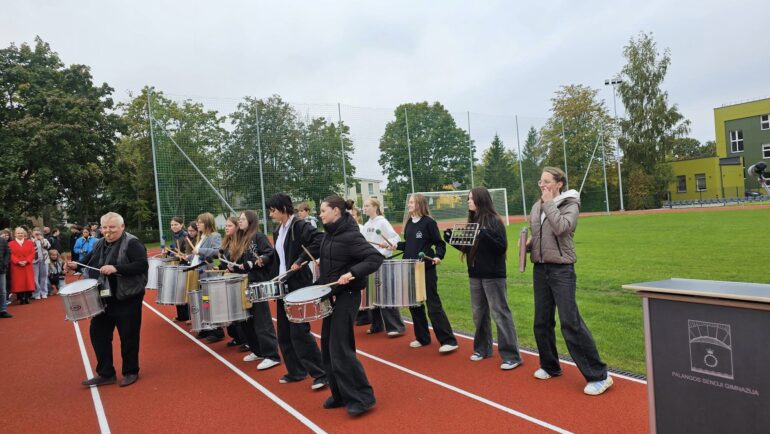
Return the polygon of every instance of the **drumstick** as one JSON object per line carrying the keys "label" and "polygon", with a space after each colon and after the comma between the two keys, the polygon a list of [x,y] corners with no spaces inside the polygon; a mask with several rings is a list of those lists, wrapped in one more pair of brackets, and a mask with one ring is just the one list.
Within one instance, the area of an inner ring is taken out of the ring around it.
{"label": "drumstick", "polygon": [[316,260],[313,256],[304,245],[301,245],[301,246],[305,252],[310,258],[314,263]]}
{"label": "drumstick", "polygon": [[421,259],[426,259],[432,261],[435,259],[431,257],[426,255],[425,254],[424,252],[420,252],[418,255],[418,258]]}
{"label": "drumstick", "polygon": [[[324,286],[332,287],[336,286],[340,284],[339,282],[335,282],[327,285]],[[355,277],[352,277],[348,280],[355,280]]]}
{"label": "drumstick", "polygon": [[185,239],[188,243],[194,252],[195,249],[195,247],[192,243],[189,238],[185,237]]}
{"label": "drumstick", "polygon": [[375,230],[376,234],[381,236],[385,241],[388,245],[388,246],[392,248],[393,246],[393,245],[382,233],[380,229]]}
{"label": "drumstick", "polygon": [[228,272],[228,270],[210,269],[206,269],[208,270],[203,270],[204,273],[224,273]]}
{"label": "drumstick", "polygon": [[100,271],[100,269],[77,262],[73,261],[76,264],[85,268],[97,271]]}
{"label": "drumstick", "polygon": [[[295,270],[290,269],[285,272],[277,276],[270,281],[277,281]],[[304,266],[309,262],[307,261],[305,261],[300,264],[300,268]]]}

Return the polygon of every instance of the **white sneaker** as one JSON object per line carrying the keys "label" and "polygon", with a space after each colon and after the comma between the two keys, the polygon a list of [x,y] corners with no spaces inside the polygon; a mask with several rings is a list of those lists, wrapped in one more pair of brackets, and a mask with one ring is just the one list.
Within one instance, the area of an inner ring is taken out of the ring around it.
{"label": "white sneaker", "polygon": [[34,296],[33,299],[38,300],[42,299],[41,298],[40,296]]}
{"label": "white sneaker", "polygon": [[542,368],[538,368],[534,373],[534,377],[541,380],[546,380],[552,378],[552,376]]}
{"label": "white sneaker", "polygon": [[516,368],[522,364],[522,361],[518,361],[506,360],[500,365],[500,369],[503,370],[511,370]]}
{"label": "white sneaker", "polygon": [[266,370],[271,368],[280,364],[280,361],[269,359],[264,359],[257,367],[258,370]]}
{"label": "white sneaker", "polygon": [[470,360],[476,362],[474,361],[479,361],[483,359],[483,356],[479,353],[475,352],[470,356]]}
{"label": "white sneaker", "polygon": [[48,296],[44,294],[43,296],[42,294],[42,299],[47,299],[48,297]]}
{"label": "white sneaker", "polygon": [[389,337],[395,337],[402,336],[403,334],[403,333],[396,331],[390,331],[392,332],[388,332],[387,335]]}
{"label": "white sneaker", "polygon": [[590,382],[585,386],[584,391],[585,394],[594,396],[599,395],[605,392],[609,387],[613,385],[613,381],[610,375],[608,374],[606,379],[600,381]]}
{"label": "white sneaker", "polygon": [[410,342],[409,346],[412,348],[418,348],[423,346],[419,341],[415,340],[411,342]]}
{"label": "white sneaker", "polygon": [[454,345],[447,344],[443,345],[439,348],[439,353],[447,353],[452,352],[458,349],[458,345]]}
{"label": "white sneaker", "polygon": [[243,358],[243,361],[248,362],[256,361],[257,360],[262,359],[262,357],[257,355],[253,353],[250,353]]}

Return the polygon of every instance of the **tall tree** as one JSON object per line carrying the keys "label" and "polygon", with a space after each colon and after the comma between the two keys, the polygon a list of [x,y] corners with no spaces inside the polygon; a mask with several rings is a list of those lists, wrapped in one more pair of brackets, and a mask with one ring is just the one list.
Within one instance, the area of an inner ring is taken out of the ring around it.
{"label": "tall tree", "polygon": [[[541,193],[536,181],[539,179],[543,166],[543,161],[548,151],[543,147],[539,134],[533,125],[528,132],[522,152],[522,169],[524,176],[524,185],[526,201],[528,206],[533,204],[535,200],[539,199]],[[517,202],[521,202],[519,189],[519,195],[516,199]],[[528,210],[522,210],[524,214]],[[519,203],[518,208],[522,208]]]}
{"label": "tall tree", "polygon": [[609,170],[615,160],[612,150],[613,122],[605,103],[597,98],[598,90],[582,85],[568,85],[560,88],[552,99],[551,115],[542,130],[541,145],[544,155],[542,165],[564,168],[565,141],[566,145],[568,179],[570,188],[579,189],[584,176],[588,173],[582,195],[583,204],[588,205],[588,209],[599,208],[597,204],[604,204],[603,175],[601,166],[602,146],[604,151],[606,165]]}
{"label": "tall tree", "polygon": [[[630,173],[638,168],[641,172],[650,176],[628,181],[636,183],[638,194],[630,199],[630,209],[636,209],[642,207],[657,206],[665,191],[670,177],[670,172],[657,167],[672,151],[675,139],[689,133],[689,123],[679,111],[676,104],[670,105],[668,101],[668,93],[661,88],[670,64],[670,52],[667,48],[660,54],[651,34],[640,33],[637,39],[631,38],[623,53],[627,62],[621,72],[623,81],[618,87],[618,92],[626,109],[627,118],[620,120],[621,134],[619,144],[624,154],[624,166]],[[652,201],[646,200],[645,195],[652,197]]]}
{"label": "tall tree", "polygon": [[688,137],[682,137],[674,139],[672,149],[672,157],[674,161],[684,160],[697,158],[712,157],[716,156],[715,142],[712,141],[702,144],[697,139]]}
{"label": "tall tree", "polygon": [[[467,132],[458,127],[449,112],[438,102],[431,104],[422,102],[402,104],[395,111],[395,120],[388,123],[380,140],[380,156],[379,163],[388,179],[388,189],[393,195],[393,202],[398,208],[404,203],[407,193],[411,192],[411,185],[413,181],[415,191],[436,191],[453,184],[466,188],[470,187],[470,168],[469,155],[475,151],[475,146],[470,142],[472,149],[468,150],[469,140]],[[407,115],[408,111],[408,130],[411,148],[411,165],[414,177],[410,178],[409,150],[407,140]]]}
{"label": "tall tree", "polygon": [[520,195],[520,185],[518,175],[518,169],[516,155],[512,150],[505,149],[502,141],[496,133],[489,148],[485,150],[482,156],[479,173],[483,186],[490,189],[495,188],[505,188],[509,205],[521,202],[516,200]]}
{"label": "tall tree", "polygon": [[37,37],[33,47],[25,43],[18,47],[13,44],[0,51],[0,147],[3,151],[3,162],[0,166],[0,195],[5,203],[0,210],[0,222],[3,226],[24,221],[26,217],[39,216],[48,217],[51,208],[59,204],[67,210],[71,219],[84,222],[95,219],[104,208],[103,194],[104,174],[109,173],[114,153],[113,143],[120,128],[119,117],[113,113],[112,89],[105,83],[94,86],[89,66],[74,64],[67,67],[46,42]]}

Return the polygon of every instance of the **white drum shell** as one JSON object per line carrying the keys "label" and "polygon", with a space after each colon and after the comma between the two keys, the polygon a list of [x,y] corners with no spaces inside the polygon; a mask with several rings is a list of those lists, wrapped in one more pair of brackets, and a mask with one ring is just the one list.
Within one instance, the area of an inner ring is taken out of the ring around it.
{"label": "white drum shell", "polygon": [[333,308],[330,295],[332,289],[327,286],[313,286],[299,289],[289,294],[284,297],[284,308],[287,318],[290,322],[299,323],[309,322],[324,318],[332,314]]}
{"label": "white drum shell", "polygon": [[375,290],[374,285],[369,284],[367,288],[361,289],[361,301],[359,309],[361,311],[374,309],[376,307],[374,303],[375,295]]}
{"label": "white drum shell", "polygon": [[204,303],[202,299],[202,291],[200,290],[190,291],[188,295],[189,301],[189,309],[191,324],[191,330],[195,332],[205,330],[209,330],[213,328],[210,324],[209,306],[208,302]]}
{"label": "white drum shell", "polygon": [[90,318],[104,312],[104,306],[101,298],[99,294],[98,281],[94,279],[85,279],[66,285],[60,290],[59,295],[63,302],[65,311],[65,319],[69,321],[77,321]]}
{"label": "white drum shell", "polygon": [[254,283],[250,284],[247,290],[247,298],[253,303],[279,299],[283,298],[286,292],[286,283],[278,281],[266,281],[264,282]]}
{"label": "white drum shell", "polygon": [[160,267],[169,262],[176,261],[172,258],[164,258],[152,257],[148,259],[148,278],[146,286],[147,289],[155,290],[159,289],[159,288],[162,283],[162,277]]}

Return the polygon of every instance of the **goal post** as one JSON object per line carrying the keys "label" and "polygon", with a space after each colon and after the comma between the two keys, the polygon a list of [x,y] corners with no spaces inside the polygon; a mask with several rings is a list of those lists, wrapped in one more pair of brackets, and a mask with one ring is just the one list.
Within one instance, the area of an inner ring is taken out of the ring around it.
{"label": "goal post", "polygon": [[[466,221],[468,211],[467,200],[470,190],[452,190],[448,191],[416,192],[426,197],[430,209],[431,215],[437,222],[455,222],[460,223]],[[496,211],[505,219],[506,225],[508,225],[509,219],[507,192],[506,188],[494,188],[489,190]],[[404,210],[404,219],[408,218],[408,202],[413,193],[409,193],[406,198]]]}

